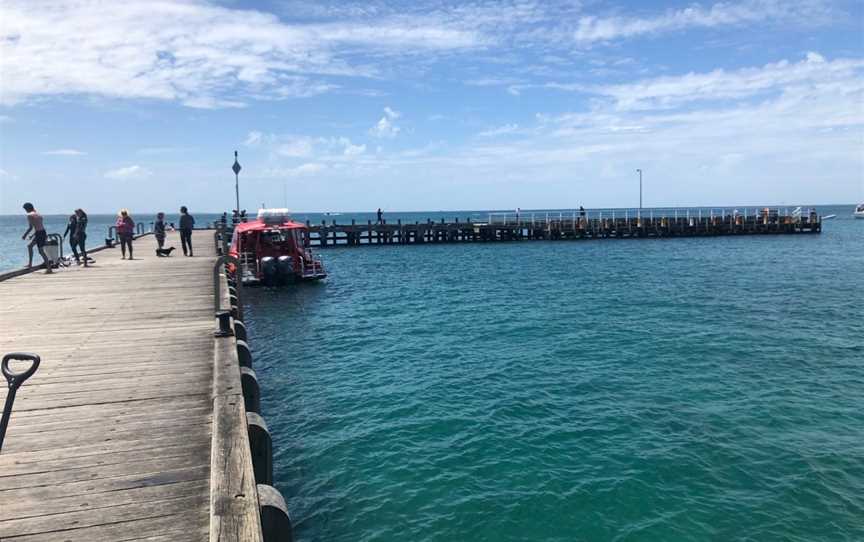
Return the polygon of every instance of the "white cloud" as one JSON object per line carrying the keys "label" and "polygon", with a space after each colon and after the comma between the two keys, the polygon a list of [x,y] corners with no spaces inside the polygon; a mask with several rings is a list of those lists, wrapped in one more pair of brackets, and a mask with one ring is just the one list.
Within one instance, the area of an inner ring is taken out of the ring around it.
{"label": "white cloud", "polygon": [[747,68],[735,71],[716,70],[705,73],[690,73],[679,76],[669,76],[645,80],[627,84],[589,87],[582,86],[578,89],[610,97],[618,110],[645,109],[668,109],[690,102],[700,101],[741,99],[750,97],[793,92],[799,87],[839,85],[860,90],[864,74],[864,59],[840,59],[828,62],[819,53],[809,52],[804,60],[793,64],[785,60],[756,68]]}
{"label": "white cloud", "polygon": [[86,155],[87,153],[79,150],[73,149],[59,149],[55,150],[46,151],[42,152],[43,155],[64,156],[75,156]]}
{"label": "white cloud", "polygon": [[341,145],[344,145],[343,156],[358,156],[365,153],[366,149],[366,144],[358,145],[353,145],[349,138],[342,137],[338,140]]}
{"label": "white cloud", "polygon": [[250,131],[247,136],[243,144],[244,146],[251,147],[257,146],[261,143],[263,135],[260,131]]}
{"label": "white cloud", "polygon": [[628,38],[643,35],[648,35],[691,28],[741,25],[764,21],[813,20],[823,17],[828,9],[820,1],[784,2],[777,0],[752,0],[739,3],[717,3],[706,8],[696,3],[686,8],[667,12],[653,17],[608,17],[584,16],[579,19],[574,38],[577,43],[584,45],[621,38]]}
{"label": "white cloud", "polygon": [[297,167],[279,168],[273,168],[265,170],[264,175],[266,177],[285,178],[289,178],[305,176],[312,176],[325,170],[328,166],[318,163],[305,163]]}
{"label": "white cloud", "polygon": [[147,178],[153,175],[151,171],[138,165],[132,165],[132,166],[117,168],[119,169],[110,170],[104,174],[104,177],[108,179],[119,180],[138,180]]}
{"label": "white cloud", "polygon": [[9,116],[5,115],[0,115],[0,124],[5,123],[9,123],[13,122],[13,118]]}
{"label": "white cloud", "polygon": [[485,130],[477,134],[478,136],[483,137],[495,137],[510,134],[517,132],[519,128],[519,124],[506,124],[498,127]]}
{"label": "white cloud", "polygon": [[5,170],[1,168],[0,169],[0,177],[6,177],[11,175]]}
{"label": "white cloud", "polygon": [[393,122],[402,115],[398,112],[393,110],[389,107],[384,107],[384,116],[367,132],[372,136],[378,138],[394,138],[402,129]]}
{"label": "white cloud", "polygon": [[0,7],[4,38],[0,42],[0,71],[3,75],[0,103],[10,105],[40,96],[63,95],[88,95],[112,98],[138,98],[177,101],[190,107],[205,108],[241,107],[247,98],[267,99],[312,96],[338,87],[323,79],[330,76],[368,77],[377,71],[370,63],[355,59],[355,53],[401,55],[479,47],[486,42],[478,32],[440,19],[400,17],[396,14],[381,19],[355,22],[339,21],[324,23],[288,24],[272,14],[254,10],[223,7],[206,1],[130,0],[108,4],[98,0],[44,3],[27,0],[5,0]]}
{"label": "white cloud", "polygon": [[312,155],[315,142],[314,138],[299,136],[292,136],[280,143],[276,146],[275,151],[278,155],[286,157],[307,157]]}

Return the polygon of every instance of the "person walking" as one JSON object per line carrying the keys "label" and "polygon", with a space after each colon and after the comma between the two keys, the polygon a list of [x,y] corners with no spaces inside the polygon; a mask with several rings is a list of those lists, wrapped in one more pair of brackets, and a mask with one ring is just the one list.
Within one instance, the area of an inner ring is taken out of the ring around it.
{"label": "person walking", "polygon": [[166,226],[164,221],[165,215],[162,211],[157,214],[153,229],[154,233],[157,243],[159,249],[163,249],[166,236]]}
{"label": "person walking", "polygon": [[68,242],[76,262],[80,265],[79,255],[77,249],[76,230],[77,232],[77,213],[73,212],[68,218],[67,227],[63,235],[64,240],[69,237]]}
{"label": "person walking", "polygon": [[185,256],[193,257],[192,242],[192,232],[195,222],[194,218],[189,214],[186,206],[181,206],[180,211],[180,216],[179,225],[182,248]]}
{"label": "person walking", "polygon": [[32,203],[27,202],[22,205],[27,215],[28,227],[21,239],[25,240],[30,232],[34,231],[31,241],[28,245],[28,263],[27,268],[32,267],[33,253],[34,244],[37,248],[39,253],[43,259],[47,275],[53,272],[47,256],[43,248],[47,241],[47,231],[45,230],[42,216],[36,211]]}
{"label": "person walking", "polygon": [[132,244],[135,225],[134,221],[129,214],[128,209],[125,208],[120,210],[115,226],[121,244],[122,258],[120,259],[126,259],[126,251],[127,245],[129,252],[129,260],[133,260],[133,249]]}
{"label": "person walking", "polygon": [[[84,267],[88,267],[88,258],[86,250],[86,239],[87,237],[86,230],[88,223],[88,216],[81,208],[75,209],[76,223],[75,237],[77,248],[83,262]],[[76,256],[76,262],[78,259],[76,254]]]}

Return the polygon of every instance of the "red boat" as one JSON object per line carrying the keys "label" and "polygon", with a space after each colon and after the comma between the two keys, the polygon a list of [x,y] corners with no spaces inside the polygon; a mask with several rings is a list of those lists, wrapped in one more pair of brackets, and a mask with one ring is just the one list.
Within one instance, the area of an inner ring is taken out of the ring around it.
{"label": "red boat", "polygon": [[306,244],[308,228],[305,224],[291,220],[287,209],[260,209],[256,220],[238,223],[234,229],[229,255],[237,258],[240,263],[240,276],[244,284],[253,284],[276,285],[302,281],[319,280],[327,277],[321,259],[314,256]]}

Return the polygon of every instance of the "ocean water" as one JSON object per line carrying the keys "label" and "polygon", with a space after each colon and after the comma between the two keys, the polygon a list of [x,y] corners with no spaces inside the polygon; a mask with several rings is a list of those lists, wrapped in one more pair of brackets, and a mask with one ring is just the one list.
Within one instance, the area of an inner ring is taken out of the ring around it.
{"label": "ocean water", "polygon": [[333,248],[321,251],[330,274],[326,282],[281,289],[246,289],[246,317],[263,399],[263,412],[274,438],[276,483],[288,502],[298,541],[356,541],[863,540],[864,530],[864,222],[850,219],[851,207],[840,207],[821,235]]}

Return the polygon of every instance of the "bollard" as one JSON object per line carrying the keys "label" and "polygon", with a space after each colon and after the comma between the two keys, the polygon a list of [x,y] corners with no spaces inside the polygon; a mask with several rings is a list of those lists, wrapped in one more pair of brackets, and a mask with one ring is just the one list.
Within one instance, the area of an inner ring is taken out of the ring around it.
{"label": "bollard", "polygon": [[285,501],[281,494],[273,486],[262,484],[258,484],[257,488],[260,508],[260,513],[264,542],[293,542],[293,537],[291,524]]}
{"label": "bollard", "polygon": [[251,368],[245,367],[240,367],[241,379],[241,385],[245,408],[249,412],[260,413],[260,388],[258,382],[256,373]]}
{"label": "bollard", "polygon": [[272,439],[265,421],[258,413],[248,411],[246,415],[249,440],[255,479],[257,483],[269,485],[273,483],[273,468]]}
{"label": "bollard", "polygon": [[239,320],[234,320],[234,333],[237,338],[237,340],[241,340],[248,343],[246,326],[243,322]]}
{"label": "bollard", "polygon": [[237,343],[237,350],[239,362],[241,367],[245,367],[252,368],[252,358],[251,351],[246,341],[238,340]]}

